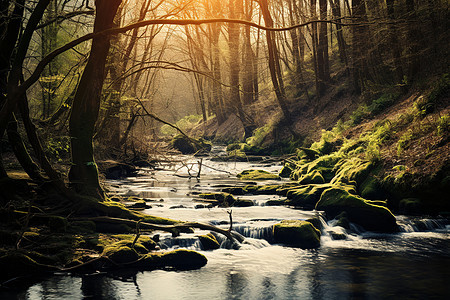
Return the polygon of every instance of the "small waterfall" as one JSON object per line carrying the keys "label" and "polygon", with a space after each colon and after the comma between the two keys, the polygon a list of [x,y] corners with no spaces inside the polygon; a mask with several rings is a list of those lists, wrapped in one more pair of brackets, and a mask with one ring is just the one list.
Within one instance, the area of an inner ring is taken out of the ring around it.
{"label": "small waterfall", "polygon": [[263,239],[270,242],[273,241],[273,225],[267,226],[268,225],[262,226],[248,225],[244,224],[242,225],[237,225],[233,226],[233,229],[245,237],[249,238],[258,239],[262,240]]}
{"label": "small waterfall", "polygon": [[397,221],[398,221],[401,232],[422,232],[442,230],[448,230],[449,221],[446,219],[434,219],[426,218],[422,219],[418,218],[416,219],[412,218],[412,219],[404,217],[405,218],[398,217]]}
{"label": "small waterfall", "polygon": [[200,250],[202,249],[200,240],[195,236],[184,235],[179,237],[175,237],[168,236],[160,240],[159,245],[161,249],[176,249],[181,248],[193,250]]}

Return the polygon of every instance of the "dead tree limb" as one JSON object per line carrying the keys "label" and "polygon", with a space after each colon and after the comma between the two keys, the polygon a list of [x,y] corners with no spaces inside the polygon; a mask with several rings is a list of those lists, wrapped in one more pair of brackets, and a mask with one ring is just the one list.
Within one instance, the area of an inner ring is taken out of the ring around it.
{"label": "dead tree limb", "polygon": [[159,230],[173,233],[175,231],[180,229],[189,228],[195,228],[203,230],[207,230],[215,232],[222,234],[231,240],[235,240],[239,242],[243,242],[244,238],[239,234],[235,232],[223,229],[212,225],[196,222],[190,222],[180,223],[172,225],[165,225],[155,224],[144,222],[125,219],[103,216],[97,216],[99,217],[81,218],[74,218],[71,220],[84,221],[103,222],[107,223],[120,224],[124,224],[134,226],[139,222],[140,222],[140,230],[146,229],[155,230]]}

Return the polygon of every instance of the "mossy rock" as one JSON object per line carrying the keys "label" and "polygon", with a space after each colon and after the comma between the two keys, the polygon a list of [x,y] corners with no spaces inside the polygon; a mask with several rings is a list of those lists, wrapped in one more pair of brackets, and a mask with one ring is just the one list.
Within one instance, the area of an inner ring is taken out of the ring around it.
{"label": "mossy rock", "polygon": [[322,156],[313,161],[299,166],[297,169],[293,171],[290,178],[293,180],[299,180],[303,175],[310,174],[315,170],[319,171],[323,178],[325,182],[329,182],[335,175],[335,166],[341,159],[340,155],[334,154]]}
{"label": "mossy rock", "polygon": [[349,191],[342,187],[334,187],[324,191],[319,201],[316,206],[316,210],[321,210],[326,212],[328,218],[333,218],[344,211],[347,213],[349,221],[353,222],[365,228],[366,230],[380,232],[398,232],[398,227],[394,215],[385,207],[371,204],[366,200],[356,195],[352,195]]}
{"label": "mossy rock", "polygon": [[336,224],[336,226],[338,226],[342,227],[346,229],[350,229],[350,223],[348,219],[347,213],[344,211],[334,218],[338,220]]}
{"label": "mossy rock", "polygon": [[386,199],[387,195],[378,179],[374,177],[369,175],[362,183],[359,187],[358,189],[361,196],[366,199]]}
{"label": "mossy rock", "polygon": [[294,170],[297,169],[298,166],[297,163],[291,162],[285,162],[283,168],[280,170],[279,175],[280,177],[285,178],[289,178]]}
{"label": "mossy rock", "polygon": [[345,160],[340,161],[336,166],[336,175],[331,181],[332,184],[342,183],[345,184],[352,184],[354,181],[359,186],[365,181],[373,167],[372,163],[361,159],[354,156],[353,158]]}
{"label": "mossy rock", "polygon": [[321,196],[322,192],[329,188],[333,186],[329,184],[310,184],[308,185],[300,186],[287,191],[286,196],[288,199],[287,203],[294,206],[302,207],[308,209],[314,209]]}
{"label": "mossy rock", "polygon": [[347,239],[347,235],[346,231],[343,227],[337,226],[336,226],[327,230],[327,232],[331,237],[334,240],[343,240]]}
{"label": "mossy rock", "polygon": [[307,148],[299,147],[296,152],[297,152],[297,156],[299,160],[304,159],[313,160],[321,156],[321,153],[313,149]]}
{"label": "mossy rock", "polygon": [[138,260],[139,256],[136,250],[120,243],[117,243],[107,247],[103,250],[102,256],[106,256],[115,263],[120,264],[128,264],[134,262]]}
{"label": "mossy rock", "polygon": [[401,214],[412,215],[419,215],[421,214],[423,209],[423,205],[421,200],[417,198],[406,198],[399,201],[399,211]]}
{"label": "mossy rock", "polygon": [[281,243],[300,248],[305,249],[317,248],[320,247],[320,238],[321,234],[319,230],[314,227],[312,223],[306,221],[292,220],[283,220],[282,222],[274,225],[273,228],[273,234],[275,242]]}
{"label": "mossy rock", "polygon": [[258,195],[274,195],[278,194],[279,190],[285,186],[283,185],[247,185],[245,188],[246,192],[251,194]]}
{"label": "mossy rock", "polygon": [[323,227],[322,223],[319,217],[314,217],[309,219],[308,219],[305,221],[312,223],[315,228],[320,230],[321,232],[323,228]]}
{"label": "mossy rock", "polygon": [[287,200],[269,200],[267,201],[266,201],[264,205],[267,206],[281,206],[289,204],[285,201]]}
{"label": "mossy rock", "polygon": [[207,258],[203,255],[197,252],[190,250],[178,249],[173,251],[169,252],[163,254],[161,258],[161,262],[164,266],[168,266],[174,268],[178,270],[189,270],[198,269],[202,267],[207,264]]}
{"label": "mossy rock", "polygon": [[319,170],[314,170],[310,173],[308,173],[304,175],[300,178],[298,183],[301,184],[321,184],[325,183],[325,182],[324,178]]}
{"label": "mossy rock", "polygon": [[199,198],[210,199],[218,201],[220,206],[225,207],[233,206],[236,200],[233,195],[226,193],[202,193],[197,196],[201,197]]}
{"label": "mossy rock", "polygon": [[276,175],[264,170],[245,170],[237,175],[238,178],[242,180],[277,180],[281,178],[277,175]]}
{"label": "mossy rock", "polygon": [[209,233],[208,234],[199,236],[199,239],[202,245],[202,249],[205,250],[213,250],[218,249],[220,248],[220,244],[218,242],[216,238],[213,234]]}
{"label": "mossy rock", "polygon": [[254,202],[252,200],[246,199],[237,199],[233,204],[234,207],[247,207],[254,206]]}
{"label": "mossy rock", "polygon": [[234,195],[243,195],[247,193],[245,187],[228,187],[230,188],[226,188],[222,189],[222,192],[227,193]]}
{"label": "mossy rock", "polygon": [[175,149],[179,150],[181,153],[186,154],[192,154],[197,152],[201,150],[208,151],[208,153],[211,149],[211,144],[206,142],[205,141],[201,139],[199,140],[191,139],[183,135],[177,135],[171,140],[170,145],[171,146]]}

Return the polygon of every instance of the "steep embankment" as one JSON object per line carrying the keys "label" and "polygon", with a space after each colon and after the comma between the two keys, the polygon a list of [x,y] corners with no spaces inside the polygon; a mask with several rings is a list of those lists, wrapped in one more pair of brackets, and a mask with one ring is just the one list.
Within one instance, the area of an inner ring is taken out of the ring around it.
{"label": "steep embankment", "polygon": [[[449,141],[450,115],[450,79],[447,74],[424,87],[418,88],[403,95],[391,92],[380,93],[363,104],[354,97],[347,96],[337,89],[318,101],[316,105],[300,105],[291,107],[295,117],[293,128],[297,136],[293,138],[289,130],[262,111],[258,118],[263,119],[261,115],[266,116],[269,121],[255,131],[253,136],[241,143],[236,143],[228,146],[231,155],[245,158],[245,154],[284,154],[302,147],[303,151],[297,151],[297,157],[287,164],[292,170],[291,178],[298,181],[306,178],[323,177],[326,183],[341,170],[343,166],[347,166],[355,172],[363,164],[365,169],[361,176],[349,175],[358,195],[371,200],[387,200],[388,207],[395,212],[414,214],[431,213],[439,213],[450,211],[448,196],[450,189],[450,145]],[[238,123],[236,119],[228,131],[224,125],[219,131],[212,122],[203,128],[211,138],[215,132],[220,132],[219,141],[226,135],[228,141],[239,135]],[[320,161],[332,156],[332,164],[326,166],[329,173],[320,165]],[[304,165],[312,162],[320,166],[308,168]],[[200,133],[199,127],[192,132]]]}

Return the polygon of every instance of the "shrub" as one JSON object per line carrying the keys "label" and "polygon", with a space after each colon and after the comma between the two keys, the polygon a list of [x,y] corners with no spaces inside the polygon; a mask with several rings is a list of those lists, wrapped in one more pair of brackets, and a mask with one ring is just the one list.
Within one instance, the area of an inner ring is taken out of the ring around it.
{"label": "shrub", "polygon": [[437,133],[438,135],[442,135],[449,132],[450,128],[450,117],[447,113],[446,115],[442,116],[438,119],[437,126]]}

